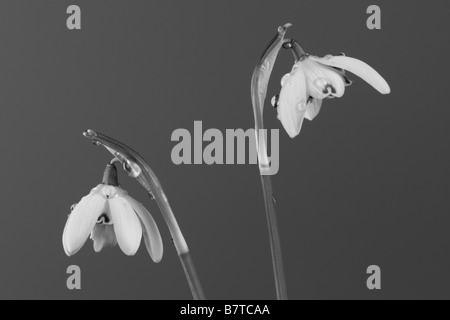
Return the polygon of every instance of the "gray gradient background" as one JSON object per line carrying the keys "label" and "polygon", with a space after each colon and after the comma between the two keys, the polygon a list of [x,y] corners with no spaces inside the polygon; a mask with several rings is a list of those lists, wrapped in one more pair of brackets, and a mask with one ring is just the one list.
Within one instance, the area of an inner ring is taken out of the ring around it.
{"label": "gray gradient background", "polygon": [[[166,251],[162,263],[152,264],[143,245],[135,257],[126,257],[118,247],[95,255],[90,241],[75,257],[67,258],[60,240],[70,206],[100,182],[103,169],[110,156],[103,148],[94,147],[81,134],[87,127],[109,134],[131,145],[147,159],[160,178],[190,246],[207,295],[213,299],[273,299],[275,295],[260,180],[257,165],[195,165],[175,166],[171,161],[171,133],[178,128],[193,130],[193,120],[202,120],[204,129],[251,128],[253,124],[249,87],[253,67],[279,25],[289,21],[295,25],[287,34],[299,40],[308,52],[319,55],[342,52],[367,61],[389,81],[393,94],[384,97],[358,78],[343,98],[325,102],[321,114],[312,122],[305,123],[300,136],[293,140],[280,130],[280,173],[273,178],[290,298],[299,299],[450,298],[449,183],[450,166],[448,89],[448,13],[450,5],[443,1],[245,1],[6,1],[0,3],[0,103],[1,107],[0,144],[2,148],[0,236],[0,298],[51,299],[190,299],[190,293],[161,214],[136,182],[122,174],[121,185],[151,210],[161,229]],[[291,53],[281,52],[269,89],[269,98],[279,91],[280,77],[292,68]],[[66,7],[72,3],[82,6],[82,31],[69,31],[66,27]],[[382,267],[382,291],[369,291],[366,287],[366,268],[373,263]],[[82,268],[82,291],[66,290],[66,268],[73,263]],[[368,31],[366,8],[373,3],[382,7],[382,31]],[[273,110],[267,106],[265,116],[267,128],[282,128]]]}

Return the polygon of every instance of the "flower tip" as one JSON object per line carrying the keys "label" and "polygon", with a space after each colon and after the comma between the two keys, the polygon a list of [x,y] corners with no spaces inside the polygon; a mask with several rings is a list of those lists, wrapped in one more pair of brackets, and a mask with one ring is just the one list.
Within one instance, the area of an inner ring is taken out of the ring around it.
{"label": "flower tip", "polygon": [[291,138],[295,138],[300,133],[303,121],[304,115],[299,116],[296,116],[286,121],[284,117],[280,117],[280,114],[279,117],[278,117],[282,124],[286,132],[289,136]]}
{"label": "flower tip", "polygon": [[296,132],[291,132],[293,131],[289,132],[287,131],[288,134],[291,139],[292,137],[292,139],[299,135],[300,131]]}
{"label": "flower tip", "polygon": [[303,120],[300,120],[300,123],[295,125],[296,126],[291,125],[291,123],[286,123],[282,121],[281,122],[285,130],[289,137],[293,139],[294,138],[300,134],[298,133],[300,133]]}
{"label": "flower tip", "polygon": [[69,250],[69,249],[66,243],[63,242],[63,246],[65,254],[69,257],[70,257],[74,255],[79,251],[77,250]]}
{"label": "flower tip", "polygon": [[66,241],[66,235],[67,223],[66,221],[66,225],[63,232],[62,239],[63,248],[65,253],[68,257],[71,257],[73,255],[71,251],[69,250],[68,245]]}
{"label": "flower tip", "polygon": [[136,252],[132,253],[128,252],[125,252],[123,251],[126,256],[131,257],[135,256]]}
{"label": "flower tip", "polygon": [[371,84],[380,94],[385,95],[389,94],[391,93],[391,89],[389,85],[385,80],[385,79],[380,76],[379,79],[378,83]]}
{"label": "flower tip", "polygon": [[160,263],[162,261],[162,257],[157,258],[151,257],[154,263]]}
{"label": "flower tip", "polygon": [[68,251],[63,241],[63,246],[65,254],[69,257],[71,256],[70,252]]}
{"label": "flower tip", "polygon": [[81,248],[71,248],[70,246],[70,242],[67,241],[67,239],[65,239],[65,236],[66,230],[64,230],[63,237],[63,247],[65,254],[69,257],[71,257],[75,255]]}
{"label": "flower tip", "polygon": [[388,83],[387,82],[381,75],[377,74],[374,76],[372,81],[365,79],[363,80],[365,80],[377,90],[380,94],[385,95],[389,94],[391,93],[391,89]]}

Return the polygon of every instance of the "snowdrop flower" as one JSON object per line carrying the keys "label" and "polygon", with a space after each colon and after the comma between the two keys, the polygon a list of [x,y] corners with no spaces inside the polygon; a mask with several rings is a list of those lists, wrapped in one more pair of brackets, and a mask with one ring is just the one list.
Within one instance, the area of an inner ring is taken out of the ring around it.
{"label": "snowdrop flower", "polygon": [[160,262],[163,254],[163,245],[159,230],[153,218],[143,205],[128,195],[129,194],[118,185],[117,170],[114,164],[108,164],[105,171],[103,182],[91,190],[89,194],[81,199],[79,203],[75,205],[67,221],[63,235],[63,245],[66,255],[71,256],[78,252],[90,236],[94,243],[94,251],[99,252],[105,247],[118,245],[126,255],[133,256],[137,252],[143,235],[148,252],[154,262]]}
{"label": "snowdrop flower", "polygon": [[281,81],[282,88],[279,96],[272,99],[272,104],[277,107],[278,117],[289,136],[292,138],[299,134],[304,119],[313,120],[317,115],[321,108],[323,99],[327,98],[342,97],[345,91],[345,86],[352,84],[345,75],[345,69],[360,77],[372,86],[382,94],[390,94],[390,87],[378,72],[364,62],[354,58],[343,56],[333,56],[329,55],[322,58],[305,54],[298,59],[291,72],[283,77]]}

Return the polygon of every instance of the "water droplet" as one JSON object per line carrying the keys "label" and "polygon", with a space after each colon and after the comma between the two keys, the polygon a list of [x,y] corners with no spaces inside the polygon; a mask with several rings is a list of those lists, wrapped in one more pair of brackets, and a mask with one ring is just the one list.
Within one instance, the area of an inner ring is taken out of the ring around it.
{"label": "water droplet", "polygon": [[284,43],[283,43],[282,47],[285,49],[291,49],[293,47],[292,40],[291,40],[289,41],[288,41]]}
{"label": "water droplet", "polygon": [[322,91],[328,84],[328,83],[327,79],[323,78],[319,78],[314,81],[314,85],[321,89]]}
{"label": "water droplet", "polygon": [[98,134],[94,131],[90,129],[86,130],[83,133],[84,136],[87,137],[96,137],[97,135]]}
{"label": "water droplet", "polygon": [[303,100],[301,101],[299,101],[297,105],[297,107],[298,111],[304,112],[303,111],[306,109],[307,105],[305,101]]}
{"label": "water droplet", "polygon": [[261,65],[260,69],[263,71],[268,71],[270,67],[270,62],[266,59],[262,65]]}
{"label": "water droplet", "polygon": [[102,144],[100,142],[96,140],[92,140],[92,144],[98,146]]}
{"label": "water droplet", "polygon": [[277,108],[279,104],[279,95],[275,95],[271,100],[271,105],[275,108]]}
{"label": "water droplet", "polygon": [[123,165],[123,169],[126,171],[129,176],[134,178],[138,177],[141,173],[141,170],[139,166],[135,163],[126,159],[124,159]]}

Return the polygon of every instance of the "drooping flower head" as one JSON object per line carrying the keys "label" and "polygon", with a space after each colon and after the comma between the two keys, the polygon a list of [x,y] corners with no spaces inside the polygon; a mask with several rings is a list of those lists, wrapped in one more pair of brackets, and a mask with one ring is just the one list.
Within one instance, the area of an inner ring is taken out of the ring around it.
{"label": "drooping flower head", "polygon": [[333,56],[329,55],[322,58],[306,54],[302,54],[294,65],[292,71],[284,76],[281,81],[282,88],[279,96],[272,100],[272,104],[277,107],[278,117],[289,136],[292,138],[298,135],[301,129],[304,118],[312,120],[316,117],[321,108],[323,99],[327,98],[342,97],[345,91],[345,87],[352,83],[345,74],[345,69],[357,75],[371,85],[382,94],[386,94],[390,93],[390,87],[380,74],[364,62],[354,58],[347,57],[343,55],[337,56]]}
{"label": "drooping flower head", "polygon": [[118,185],[117,170],[114,164],[108,164],[104,174],[103,182],[91,190],[89,194],[81,199],[78,204],[74,206],[66,224],[63,235],[63,245],[66,255],[71,256],[78,252],[90,236],[94,243],[94,251],[99,252],[105,247],[118,245],[125,254],[131,256],[135,254],[139,248],[142,236],[143,236],[148,251],[153,261],[158,262],[162,260],[163,246],[159,230],[152,216],[143,205],[128,195],[129,194]]}

